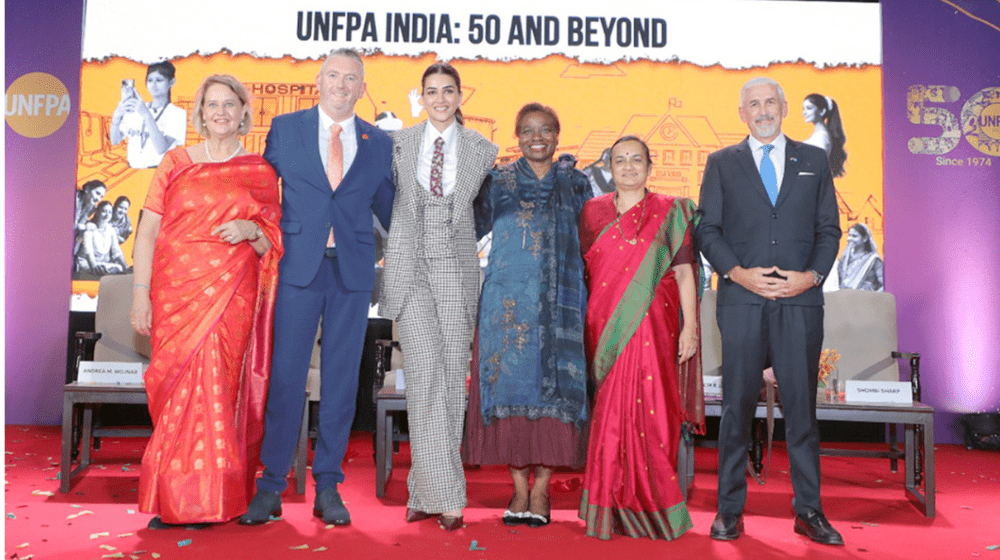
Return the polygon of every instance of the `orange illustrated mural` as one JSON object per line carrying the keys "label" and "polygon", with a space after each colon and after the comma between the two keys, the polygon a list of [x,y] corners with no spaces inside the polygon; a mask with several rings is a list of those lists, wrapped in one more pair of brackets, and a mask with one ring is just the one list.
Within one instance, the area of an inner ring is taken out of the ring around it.
{"label": "orange illustrated mural", "polygon": [[[790,110],[782,128],[791,139],[806,140],[815,130],[803,114],[803,98],[815,92],[837,102],[847,140],[845,174],[835,180],[843,230],[858,222],[866,225],[879,247],[883,246],[881,70],[877,65],[818,66],[802,62],[739,70],[698,66],[687,62],[621,61],[611,64],[587,64],[559,54],[532,61],[452,60],[463,77],[465,123],[500,146],[498,164],[519,157],[513,126],[515,113],[525,102],[536,101],[555,107],[562,124],[559,152],[575,155],[578,167],[599,173],[601,152],[621,135],[634,134],[648,141],[654,163],[652,189],[697,200],[705,161],[711,152],[742,140],[748,132],[738,115],[739,89],[751,76],[768,75],[783,85]],[[127,196],[129,222],[136,224],[154,170],[131,168],[125,142],[111,143],[112,117],[123,96],[123,80],[134,80],[136,94],[148,101],[152,96],[145,86],[147,65],[114,56],[102,61],[85,61],[82,66],[81,107],[77,188],[97,179],[107,187],[102,199],[113,203]],[[254,96],[254,128],[245,139],[246,149],[260,154],[273,116],[310,107],[319,101],[314,84],[320,60],[266,59],[223,53],[208,56],[194,55],[171,60],[176,70],[170,101],[186,112],[188,123],[183,145],[199,141],[190,123],[194,91],[207,74],[231,73],[249,86]],[[410,91],[419,86],[421,72],[436,58],[432,54],[416,57],[376,54],[365,57],[367,92],[357,106],[358,116],[370,122],[391,111],[396,126],[411,126],[425,117],[411,113]],[[73,293],[96,296],[98,282],[75,277]],[[119,243],[126,262],[131,265],[132,235]]]}

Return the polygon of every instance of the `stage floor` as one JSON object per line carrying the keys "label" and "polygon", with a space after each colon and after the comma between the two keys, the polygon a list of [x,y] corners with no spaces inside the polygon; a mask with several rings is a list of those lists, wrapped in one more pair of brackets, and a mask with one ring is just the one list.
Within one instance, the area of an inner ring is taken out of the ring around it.
{"label": "stage floor", "polygon": [[[792,532],[791,492],[785,449],[777,442],[768,479],[763,487],[750,482],[745,536],[731,543],[715,542],[707,536],[715,513],[716,451],[704,448],[696,449],[694,483],[688,504],[695,527],[673,543],[617,536],[607,542],[585,537],[576,513],[582,472],[556,472],[552,492],[552,524],[546,528],[506,527],[499,520],[512,492],[506,468],[467,469],[469,505],[466,513],[467,528],[453,533],[442,532],[433,521],[404,523],[409,448],[403,443],[385,499],[376,499],[371,433],[355,432],[348,450],[342,494],[354,518],[350,527],[328,528],[311,516],[313,495],[311,480],[304,497],[286,490],[283,519],[260,527],[243,527],[232,522],[199,531],[145,529],[151,515],[135,511],[138,470],[145,438],[106,438],[92,458],[96,463],[74,478],[69,494],[59,494],[60,428],[32,426],[5,426],[5,558],[51,559],[154,558],[203,558],[207,559],[366,558],[431,559],[638,558],[672,556],[695,559],[789,559],[842,558],[893,559],[1000,558],[1000,534],[995,520],[1000,511],[1000,452],[969,451],[958,445],[937,445],[937,518],[926,519],[918,506],[904,497],[903,468],[892,474],[886,459],[822,457],[824,510],[833,525],[844,535],[845,548],[817,545]],[[872,449],[872,444],[841,444]]]}

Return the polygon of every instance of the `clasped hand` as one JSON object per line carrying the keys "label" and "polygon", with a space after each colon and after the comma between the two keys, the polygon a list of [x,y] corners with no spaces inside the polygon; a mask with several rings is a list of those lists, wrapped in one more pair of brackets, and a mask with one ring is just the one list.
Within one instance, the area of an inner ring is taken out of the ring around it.
{"label": "clasped hand", "polygon": [[768,268],[758,267],[750,268],[736,267],[728,274],[731,279],[748,290],[754,293],[771,300],[794,297],[814,286],[814,278],[812,273],[808,271],[787,271],[774,266]]}
{"label": "clasped hand", "polygon": [[222,224],[211,231],[211,235],[216,235],[222,240],[234,245],[247,240],[254,240],[256,232],[256,224],[247,220],[235,219]]}

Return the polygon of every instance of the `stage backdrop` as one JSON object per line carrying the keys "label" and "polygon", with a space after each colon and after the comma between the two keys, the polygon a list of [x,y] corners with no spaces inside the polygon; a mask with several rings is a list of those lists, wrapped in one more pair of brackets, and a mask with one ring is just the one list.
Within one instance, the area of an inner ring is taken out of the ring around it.
{"label": "stage backdrop", "polygon": [[957,419],[962,413],[1000,410],[1000,377],[996,372],[997,342],[1000,338],[1000,64],[1000,2],[975,0],[883,0],[884,59],[886,250],[894,259],[886,274],[887,289],[897,295],[900,348],[922,353],[923,399],[936,408],[936,441],[961,442]]}
{"label": "stage backdrop", "polygon": [[[437,59],[450,60],[462,74],[466,123],[500,146],[499,164],[519,157],[512,119],[523,104],[535,100],[554,107],[562,120],[559,151],[574,154],[581,169],[593,165],[618,136],[634,133],[649,142],[654,163],[652,189],[697,200],[704,166],[710,152],[740,141],[748,133],[737,112],[739,87],[752,76],[767,74],[782,83],[790,105],[784,132],[802,141],[814,134],[814,123],[807,122],[803,105],[806,95],[818,93],[822,103],[836,104],[847,136],[845,174],[836,180],[843,229],[860,221],[871,232],[875,248],[883,245],[879,12],[877,5],[791,2],[668,2],[619,8],[603,3],[578,4],[561,10],[539,10],[536,4],[520,0],[477,14],[461,3],[428,3],[420,13],[405,1],[382,2],[376,11],[341,12],[309,11],[294,3],[261,11],[237,9],[238,2],[218,2],[198,8],[203,17],[237,18],[214,33],[181,33],[191,0],[180,1],[174,11],[157,15],[157,27],[127,25],[150,15],[132,0],[95,0],[88,3],[83,65],[77,187],[100,185],[99,197],[118,207],[119,241],[125,264],[112,264],[113,272],[128,272],[134,239],[130,225],[136,223],[159,154],[151,152],[151,141],[139,124],[113,125],[115,111],[130,97],[151,98],[146,86],[147,72],[164,73],[152,65],[168,59],[173,69],[172,105],[157,121],[164,134],[175,128],[175,114],[190,117],[197,84],[212,73],[231,73],[249,86],[254,96],[255,127],[245,141],[247,149],[260,153],[273,116],[313,106],[319,99],[314,84],[324,54],[334,47],[349,46],[366,51],[367,93],[357,106],[359,117],[383,125],[410,126],[424,118],[410,103],[424,69]],[[99,271],[81,257],[74,260],[73,309],[94,309]],[[747,24],[774,25],[786,31],[786,39],[755,46],[745,40]],[[190,124],[185,131],[167,134],[190,146],[201,140]],[[814,32],[816,21],[824,21],[824,33]],[[828,286],[838,288],[836,272]]]}
{"label": "stage backdrop", "polygon": [[[653,186],[658,191],[697,198],[706,155],[747,135],[737,113],[739,86],[748,78],[766,73],[784,84],[790,108],[784,131],[797,140],[809,138],[815,130],[803,115],[803,99],[813,92],[838,104],[847,138],[846,174],[836,180],[843,228],[860,221],[872,232],[876,246],[883,247],[880,32],[879,8],[875,4],[770,1],[660,2],[617,6],[603,2],[576,2],[554,7],[518,0],[480,14],[457,2],[424,3],[418,6],[399,0],[379,3],[376,11],[336,12],[307,10],[316,6],[226,1],[209,3],[180,0],[168,11],[130,0],[91,0],[87,6],[81,82],[76,189],[93,180],[102,182],[99,199],[112,203],[128,199],[127,220],[135,224],[152,172],[141,159],[130,160],[130,142],[144,147],[142,127],[119,129],[128,140],[113,142],[111,118],[123,96],[134,94],[149,102],[146,75],[148,65],[169,59],[177,71],[170,99],[189,119],[194,91],[205,75],[230,72],[249,85],[255,96],[256,127],[246,141],[249,150],[260,152],[272,116],[314,105],[318,97],[313,84],[324,53],[347,45],[365,51],[368,93],[358,104],[359,116],[371,121],[390,110],[404,126],[423,119],[411,111],[410,95],[426,65],[437,59],[451,60],[462,73],[468,123],[501,146],[500,161],[518,158],[512,120],[519,106],[537,100],[558,110],[563,124],[559,150],[576,155],[582,168],[591,165],[618,135],[636,133],[650,142],[655,162]],[[56,367],[42,388],[19,377],[14,384],[22,399],[8,399],[9,422],[48,423],[58,420],[61,367]],[[30,254],[65,258],[65,268],[45,262],[60,282],[73,270],[72,304],[75,309],[93,309],[97,283],[73,256],[43,248]],[[48,238],[49,247],[76,248],[68,216],[70,200],[83,201],[62,184],[66,214],[42,220],[64,223],[66,241]],[[759,28],[781,29],[781,40],[753,41]],[[211,32],[190,23],[191,12],[208,21],[226,21]],[[123,234],[120,246],[127,269],[134,235]],[[189,145],[200,140],[188,124],[180,141]],[[135,25],[155,19],[157,25]]]}

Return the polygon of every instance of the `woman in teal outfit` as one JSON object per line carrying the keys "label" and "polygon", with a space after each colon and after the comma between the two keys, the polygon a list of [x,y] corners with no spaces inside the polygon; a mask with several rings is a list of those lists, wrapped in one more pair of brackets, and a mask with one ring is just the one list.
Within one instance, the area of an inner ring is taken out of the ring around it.
{"label": "woman in teal outfit", "polygon": [[[580,211],[593,193],[584,174],[575,168],[571,155],[554,161],[560,127],[556,113],[550,108],[534,102],[518,111],[515,130],[523,157],[512,163],[493,170],[476,201],[478,234],[492,233],[492,244],[480,303],[478,339],[474,351],[463,460],[472,465],[509,465],[515,492],[502,521],[508,525],[525,524],[536,528],[550,522],[549,481],[555,466],[581,467],[585,458],[587,409],[586,374],[583,328],[586,298],[578,229]],[[529,485],[531,466],[535,473],[534,485]]]}

